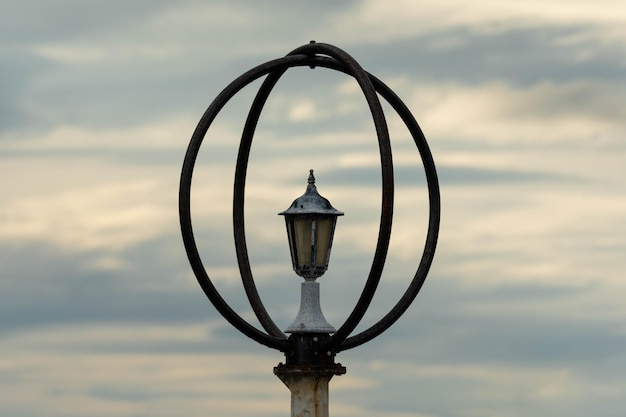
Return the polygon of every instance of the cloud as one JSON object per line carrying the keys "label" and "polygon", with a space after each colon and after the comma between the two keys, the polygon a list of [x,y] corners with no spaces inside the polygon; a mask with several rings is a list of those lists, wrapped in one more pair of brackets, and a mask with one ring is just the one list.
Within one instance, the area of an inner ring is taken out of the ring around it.
{"label": "cloud", "polygon": [[556,146],[620,146],[624,131],[622,107],[616,105],[620,95],[611,92],[605,83],[576,82],[569,84],[539,83],[529,88],[516,88],[503,83],[492,83],[475,86],[447,85],[421,85],[413,87],[411,96],[408,100],[422,127],[430,137],[449,139],[465,143],[469,141],[495,146],[502,145],[543,147]]}
{"label": "cloud", "polygon": [[73,153],[89,151],[93,154],[100,154],[104,151],[130,151],[143,150],[147,153],[162,150],[176,150],[180,152],[186,147],[185,139],[190,136],[197,121],[176,118],[149,125],[143,124],[130,127],[110,127],[96,130],[79,125],[58,125],[43,132],[24,131],[6,133],[0,137],[0,147],[6,152],[33,155],[41,154],[52,155],[56,153],[69,152]]}
{"label": "cloud", "polygon": [[58,195],[43,199],[33,198],[15,202],[3,209],[3,222],[0,239],[16,242],[31,240],[52,243],[68,250],[101,250],[118,252],[141,241],[148,240],[161,232],[158,226],[171,217],[163,206],[146,203],[146,196],[152,194],[159,185],[155,183],[140,182],[115,183],[87,189],[67,190]]}
{"label": "cloud", "polygon": [[[262,415],[273,415],[288,407],[288,392],[270,372],[277,359],[268,355],[232,354],[214,356],[201,352],[181,356],[178,352],[165,352],[146,353],[143,348],[140,355],[135,352],[114,352],[116,348],[127,345],[130,340],[139,341],[145,346],[155,343],[170,343],[174,340],[184,341],[203,340],[206,344],[208,334],[205,326],[150,327],[141,325],[124,327],[61,327],[46,329],[35,334],[23,333],[5,339],[12,360],[2,360],[3,375],[10,375],[15,383],[4,391],[1,409],[4,414],[25,413],[37,414],[43,412],[51,416],[79,416],[88,413],[92,415],[121,416],[153,409],[157,416],[183,412],[187,415],[201,415],[218,410],[228,413],[246,413],[256,407]],[[241,402],[234,401],[241,391],[249,393],[249,401]],[[234,364],[244,365],[232,373]],[[40,400],[32,402],[33,394]],[[40,344],[42,340],[46,341],[45,347]],[[266,380],[274,383],[259,383]],[[95,405],[97,410],[90,409]]]}
{"label": "cloud", "polygon": [[[375,1],[359,2],[349,13],[352,19],[346,19],[346,15],[337,15],[333,22],[333,27],[336,31],[335,35],[347,41],[367,41],[381,43],[410,37],[444,29],[463,27],[468,28],[476,32],[494,34],[521,28],[535,28],[539,26],[561,26],[582,25],[590,27],[604,40],[617,40],[623,32],[619,11],[624,9],[623,4],[610,0],[595,4],[584,2],[571,3],[566,1],[554,1],[548,2],[534,1],[530,3],[494,3],[487,1],[479,1],[460,5],[457,1],[442,1],[427,7],[405,0],[393,8],[386,7]],[[601,7],[600,12],[595,6]]]}
{"label": "cloud", "polygon": [[[272,415],[288,413],[289,393],[270,371],[284,357],[248,341],[223,321],[199,288],[186,261],[175,214],[181,160],[198,119],[217,93],[243,71],[314,39],[342,46],[366,68],[394,88],[414,114],[426,134],[440,173],[443,215],[440,241],[432,271],[415,303],[394,327],[370,344],[338,355],[350,373],[331,382],[331,413],[344,416],[425,416],[618,415],[624,408],[624,304],[621,295],[626,231],[624,189],[624,32],[621,2],[466,3],[447,1],[427,5],[403,1],[391,6],[370,1],[285,3],[271,9],[261,2],[134,2],[122,8],[108,2],[26,2],[7,4],[0,19],[6,35],[0,43],[7,61],[0,131],[0,277],[1,310],[0,415],[137,415]],[[300,279],[291,272],[284,225],[277,213],[304,191],[308,169],[315,168],[320,192],[346,214],[338,224],[329,272],[320,280],[324,314],[337,327],[351,311],[369,270],[380,212],[379,155],[368,109],[354,80],[330,70],[301,68],[287,72],[266,104],[253,145],[246,189],[246,230],[252,267],[262,298],[281,329],[297,314]],[[211,128],[199,155],[192,196],[194,228],[203,260],[219,291],[244,318],[256,323],[242,289],[235,258],[231,222],[232,182],[241,129],[258,81],[231,100]],[[427,222],[427,197],[418,153],[401,121],[389,113],[397,185],[392,243],[379,290],[359,330],[373,324],[398,301],[417,268]]]}

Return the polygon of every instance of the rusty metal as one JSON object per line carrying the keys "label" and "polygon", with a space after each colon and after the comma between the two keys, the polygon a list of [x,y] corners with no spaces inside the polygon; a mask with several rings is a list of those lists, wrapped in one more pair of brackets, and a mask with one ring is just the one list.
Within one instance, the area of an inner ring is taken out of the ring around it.
{"label": "rusty metal", "polygon": [[[382,273],[389,245],[393,213],[393,168],[388,130],[383,110],[370,77],[353,58],[344,51],[332,45],[312,42],[293,50],[285,58],[299,56],[307,58],[302,64],[312,67],[320,66],[338,69],[356,79],[367,101],[374,122],[377,135],[381,163],[382,203],[378,239],[369,274],[359,300],[345,322],[334,335],[333,344],[338,346],[354,330],[366,312],[373,297]],[[281,68],[269,73],[259,89],[251,107],[244,127],[237,160],[234,188],[233,215],[235,243],[242,280],[252,307],[263,327],[271,334],[280,335],[272,332],[277,328],[267,314],[256,289],[250,268],[245,239],[243,214],[244,210],[244,192],[247,167],[252,140],[262,109],[270,93],[287,68]],[[300,62],[292,66],[301,66]]]}
{"label": "rusty metal", "polygon": [[[328,383],[333,376],[345,373],[345,368],[333,361],[337,353],[363,344],[378,336],[399,319],[416,297],[424,282],[433,259],[438,237],[440,218],[440,193],[435,165],[425,137],[411,112],[392,90],[377,78],[367,72],[348,54],[335,46],[313,42],[296,49],[284,57],[269,61],[247,71],[226,87],[212,102],[200,120],[191,138],[182,167],[179,196],[179,211],[182,237],[190,264],[200,285],[209,299],[226,320],[241,332],[259,343],[285,353],[286,363],[276,367],[275,372],[292,391],[292,411],[306,415],[324,417],[328,415],[327,405]],[[368,276],[358,301],[346,320],[335,333],[293,333],[289,338],[276,325],[267,312],[259,296],[251,271],[245,238],[244,205],[246,174],[252,140],[259,118],[269,94],[287,69],[301,66],[320,67],[343,72],[357,81],[367,101],[375,125],[380,153],[382,188],[382,199],[379,232],[376,248]],[[190,205],[192,176],[198,153],[207,131],[217,115],[230,99],[246,86],[266,75],[250,108],[240,141],[234,183],[233,212],[234,237],[239,268],[245,291],[251,306],[265,332],[256,328],[232,310],[215,288],[203,265],[193,234]],[[407,289],[390,311],[372,326],[355,335],[351,335],[367,310],[377,288],[383,269],[389,245],[393,212],[393,196],[394,192],[392,156],[388,130],[378,95],[384,98],[402,119],[412,136],[422,159],[429,195],[429,216],[428,229],[420,263]],[[314,410],[298,408],[305,403]],[[298,402],[294,411],[294,397]]]}
{"label": "rusty metal", "polygon": [[289,388],[291,395],[291,417],[328,417],[328,385],[333,376],[338,376],[346,373],[346,368],[339,363],[334,363],[335,351],[326,350],[329,334],[292,334],[289,338],[291,348],[285,352],[286,364],[281,363],[274,368],[274,374]]}

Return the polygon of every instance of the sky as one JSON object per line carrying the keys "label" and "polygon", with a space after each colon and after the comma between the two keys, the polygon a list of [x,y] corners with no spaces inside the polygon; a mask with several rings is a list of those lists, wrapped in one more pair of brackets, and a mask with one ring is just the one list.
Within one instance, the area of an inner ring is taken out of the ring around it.
{"label": "sky", "polygon": [[[228,325],[204,296],[189,267],[180,236],[177,208],[178,181],[186,147],[200,117],[218,93],[241,73],[314,40],[337,45],[391,87],[412,111],[430,145],[441,178],[442,218],[439,246],[428,279],[413,305],[395,326],[371,342],[336,356],[348,371],[330,382],[330,413],[337,417],[561,417],[622,417],[626,404],[626,256],[626,3],[620,0],[433,1],[153,1],[0,0],[1,67],[0,133],[0,415],[26,417],[289,416],[289,391],[271,372],[283,354],[254,343]],[[339,219],[328,272],[320,279],[322,308],[328,321],[339,328],[357,300],[371,264],[380,213],[380,171],[374,126],[359,88],[351,77],[325,69],[291,68],[275,88],[262,114],[253,143],[246,192],[246,231],[252,269],[261,297],[280,328],[288,327],[298,311],[300,279],[291,269],[283,220],[278,214],[304,191],[309,169],[315,169],[318,191],[346,214]],[[217,288],[238,313],[257,326],[239,280],[232,235],[231,206],[234,166],[242,125],[259,82],[254,82],[230,101],[210,128],[200,153],[192,189],[192,215],[201,257]],[[385,103],[393,150],[396,185],[395,215],[390,251],[378,292],[358,331],[377,321],[395,304],[416,270],[425,238],[428,200],[419,156],[404,125]]]}

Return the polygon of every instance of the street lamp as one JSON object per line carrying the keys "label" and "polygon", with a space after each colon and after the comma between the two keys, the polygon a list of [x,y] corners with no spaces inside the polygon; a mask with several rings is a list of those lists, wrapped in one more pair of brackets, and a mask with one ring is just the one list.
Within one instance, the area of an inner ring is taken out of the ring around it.
{"label": "street lamp", "polygon": [[307,281],[316,279],[325,273],[328,265],[336,221],[338,216],[342,216],[344,213],[335,209],[330,202],[319,194],[315,185],[314,171],[311,168],[308,179],[308,184],[305,194],[294,200],[290,207],[278,215],[284,215],[293,267],[296,273]]}
{"label": "street lamp", "polygon": [[300,309],[295,320],[284,332],[288,333],[333,333],[336,329],[327,322],[321,311],[319,300],[319,285],[315,280],[327,271],[337,217],[345,214],[333,207],[330,202],[319,194],[315,185],[315,178],[311,168],[308,180],[308,185],[305,193],[294,201],[289,208],[279,214],[284,216],[285,220],[291,256],[294,271],[306,280],[301,285],[301,300]]}
{"label": "street lamp", "polygon": [[[423,284],[433,260],[438,236],[440,217],[440,193],[435,164],[423,133],[409,110],[393,91],[377,78],[363,70],[354,58],[334,45],[312,42],[292,51],[284,57],[272,60],[251,69],[233,81],[210,104],[192,135],[182,167],[179,195],[179,211],[182,237],[191,267],[200,285],[209,299],[226,320],[242,333],[261,344],[284,353],[285,361],[274,368],[274,372],[291,391],[291,417],[328,417],[328,384],[332,377],[346,373],[346,368],[335,362],[336,354],[368,342],[381,334],[398,320],[414,300]],[[382,195],[379,231],[371,267],[358,301],[344,323],[336,329],[326,321],[319,306],[319,285],[316,281],[327,269],[337,216],[344,215],[318,194],[312,170],[305,194],[294,201],[290,207],[281,213],[285,218],[293,268],[303,278],[300,309],[295,320],[284,332],[279,329],[267,312],[258,294],[250,266],[245,236],[244,213],[246,174],[252,141],[259,117],[270,93],[283,74],[290,68],[299,66],[320,67],[345,73],[357,81],[367,102],[374,122],[380,155]],[[191,182],[198,153],[207,131],[217,115],[230,99],[246,86],[265,75],[264,79],[252,104],[243,129],[235,170],[233,194],[233,227],[238,266],[247,298],[263,330],[258,329],[232,310],[214,286],[204,267],[194,236],[191,218]],[[420,262],[408,288],[389,312],[373,325],[357,334],[352,334],[369,307],[381,277],[390,242],[394,194],[393,166],[389,134],[379,96],[387,101],[402,120],[413,138],[422,161],[429,195],[429,213],[428,228]]]}

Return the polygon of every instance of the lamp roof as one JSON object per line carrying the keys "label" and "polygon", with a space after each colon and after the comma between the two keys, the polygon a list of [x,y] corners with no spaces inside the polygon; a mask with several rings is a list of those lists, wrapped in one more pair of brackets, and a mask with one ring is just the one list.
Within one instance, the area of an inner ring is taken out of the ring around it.
{"label": "lamp roof", "polygon": [[319,194],[315,185],[315,178],[313,174],[313,169],[311,169],[309,175],[307,188],[304,194],[293,201],[290,207],[286,210],[278,214],[281,215],[315,214],[317,214],[340,216],[345,214],[344,213],[334,208],[328,200]]}

